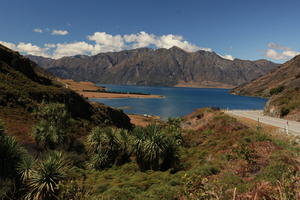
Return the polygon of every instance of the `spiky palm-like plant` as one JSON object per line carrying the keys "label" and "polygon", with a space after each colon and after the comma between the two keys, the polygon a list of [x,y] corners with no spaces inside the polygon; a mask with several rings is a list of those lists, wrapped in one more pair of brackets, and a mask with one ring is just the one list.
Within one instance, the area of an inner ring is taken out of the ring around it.
{"label": "spiky palm-like plant", "polygon": [[120,165],[128,161],[131,154],[130,142],[131,140],[129,135],[126,130],[110,128],[103,128],[97,127],[93,129],[87,139],[87,143],[88,149],[91,154],[91,163],[92,167],[98,170],[108,167],[114,164]]}
{"label": "spiky palm-like plant", "polygon": [[132,137],[128,131],[124,129],[115,129],[115,135],[118,146],[118,154],[115,160],[115,164],[117,165],[121,165],[125,163],[130,161],[130,157],[132,154],[133,150],[132,146],[133,142],[133,138]]}
{"label": "spiky palm-like plant", "polygon": [[18,175],[18,169],[17,171],[18,166],[25,157],[29,156],[26,150],[19,145],[14,137],[5,135],[4,130],[4,128],[3,124],[0,124],[0,199],[3,199],[18,198],[19,192],[15,192],[21,187]]}
{"label": "spiky palm-like plant", "polygon": [[31,156],[27,155],[28,156],[24,156],[17,166],[17,171],[20,179],[22,183],[26,183],[27,179],[28,181],[31,176],[32,176],[33,168],[34,161]]}
{"label": "spiky palm-like plant", "polygon": [[165,147],[163,139],[164,139],[163,136],[160,131],[160,127],[156,125],[151,125],[145,128],[139,128],[134,131],[135,133],[135,145],[134,145],[137,162],[141,169],[141,170],[145,170],[149,169],[154,170],[158,170],[159,168],[159,163],[161,154],[165,151]]}
{"label": "spiky palm-like plant", "polygon": [[0,118],[0,135],[3,135],[4,133],[4,124]]}
{"label": "spiky palm-like plant", "polygon": [[63,144],[67,142],[68,137],[67,133],[69,128],[71,118],[64,104],[51,103],[51,104],[43,104],[39,108],[36,113],[37,117],[42,120],[33,128],[32,134],[36,141],[38,145],[40,145],[45,148],[55,149],[56,146]]}
{"label": "spiky palm-like plant", "polygon": [[11,136],[1,135],[0,136],[0,177],[4,178],[9,177],[16,177],[17,173],[17,166],[18,164],[22,159],[26,153],[25,149],[20,146],[17,142],[15,138]]}
{"label": "spiky palm-like plant", "polygon": [[68,161],[61,152],[53,151],[55,152],[51,152],[45,160],[37,163],[37,164],[33,169],[30,178],[26,181],[28,193],[24,196],[26,200],[57,200],[59,192],[59,184],[68,178],[68,173],[70,169],[70,165]]}
{"label": "spiky palm-like plant", "polygon": [[150,125],[145,128],[140,127],[135,129],[133,133],[134,133],[134,151],[136,156],[137,162],[139,166],[142,171],[151,169],[152,170],[167,169],[172,166],[171,160],[177,157],[178,145],[174,136],[165,134],[161,126],[155,125]]}

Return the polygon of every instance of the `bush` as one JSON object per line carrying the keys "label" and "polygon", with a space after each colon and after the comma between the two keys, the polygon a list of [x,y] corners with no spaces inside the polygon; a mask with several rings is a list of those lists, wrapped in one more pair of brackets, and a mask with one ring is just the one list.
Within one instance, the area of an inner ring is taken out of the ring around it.
{"label": "bush", "polygon": [[157,125],[153,124],[143,128],[140,127],[133,130],[133,140],[134,142],[133,147],[137,162],[139,166],[142,171],[151,170],[166,170],[170,168],[175,166],[179,159],[178,156],[178,148],[181,143],[181,138],[177,131],[173,132],[169,132],[170,129],[168,128],[165,130],[161,127]]}
{"label": "bush", "polygon": [[290,110],[290,109],[283,107],[282,107],[280,111],[280,116],[283,117],[289,114]]}
{"label": "bush", "polygon": [[115,164],[118,165],[122,165],[130,160],[131,152],[131,137],[126,130],[122,129],[105,128],[95,127],[91,132],[87,140],[87,144],[89,151],[91,155],[91,165],[94,169],[99,170],[109,167]]}
{"label": "bush", "polygon": [[20,184],[21,180],[18,180],[23,177],[18,175],[18,170],[19,165],[29,156],[28,152],[24,148],[19,145],[14,137],[5,135],[4,132],[4,128],[3,124],[0,124],[0,199],[14,199],[14,197],[18,196],[21,191],[20,188]]}
{"label": "bush", "polygon": [[57,146],[62,145],[67,143],[69,138],[67,134],[70,126],[71,118],[64,104],[53,103],[47,104],[42,103],[35,115],[41,120],[33,129],[32,134],[37,144],[45,148],[55,149]]}
{"label": "bush", "polygon": [[61,192],[59,187],[62,182],[67,180],[71,177],[69,175],[71,168],[70,161],[66,158],[62,152],[53,151],[49,153],[45,160],[37,162],[32,168],[32,172],[27,181],[26,182],[26,186],[27,192],[25,196],[26,200],[32,199],[37,200],[44,200],[48,199],[54,200],[58,200],[58,196]]}
{"label": "bush", "polygon": [[284,86],[278,86],[280,87],[272,88],[270,91],[270,95],[273,96],[271,95],[276,95],[282,92],[285,88]]}

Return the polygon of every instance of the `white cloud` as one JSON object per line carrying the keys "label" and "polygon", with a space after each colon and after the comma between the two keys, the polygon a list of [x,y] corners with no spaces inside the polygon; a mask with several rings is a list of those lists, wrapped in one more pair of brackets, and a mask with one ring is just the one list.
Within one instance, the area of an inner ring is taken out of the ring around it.
{"label": "white cloud", "polygon": [[53,30],[51,34],[54,35],[66,35],[70,33],[66,30]]}
{"label": "white cloud", "polygon": [[115,36],[108,34],[104,32],[96,32],[92,35],[87,37],[90,41],[94,41],[96,43],[94,51],[95,53],[104,52],[115,51],[119,51],[125,49],[126,49],[123,37],[120,35],[115,35]]}
{"label": "white cloud", "polygon": [[[93,34],[86,37],[91,42],[81,41],[74,42],[68,43],[62,43],[52,44],[46,43],[41,47],[34,45],[30,43],[22,43],[16,44],[12,43],[2,42],[5,46],[25,54],[39,55],[47,57],[60,58],[60,57],[78,55],[78,54],[85,55],[94,55],[103,52],[108,52],[119,51],[127,49],[131,49],[144,47],[165,48],[170,48],[174,46],[181,48],[186,51],[192,52],[200,50],[213,51],[209,48],[203,48],[193,44],[184,39],[182,36],[170,34],[164,35],[158,36],[160,35],[151,34],[144,32],[140,32],[135,34],[117,35],[112,35],[105,32],[96,32]],[[52,35],[55,31],[55,34],[68,34],[68,31],[58,30],[53,30]],[[227,59],[233,58],[227,55]]]}
{"label": "white cloud", "polygon": [[290,59],[295,56],[300,54],[300,52],[295,51],[288,47],[274,43],[269,43],[268,45],[269,49],[265,50],[265,51],[264,55],[269,58],[276,60],[285,60]]}
{"label": "white cloud", "polygon": [[153,34],[149,34],[145,32],[141,32],[136,34],[124,35],[123,37],[125,42],[131,44],[132,48],[137,48],[146,47],[152,44],[152,45],[156,43],[156,36]]}
{"label": "white cloud", "polygon": [[43,30],[39,28],[35,28],[34,30],[33,28],[33,31],[39,33],[43,33]]}
{"label": "white cloud", "polygon": [[209,48],[202,48],[192,44],[184,39],[182,36],[170,34],[167,35],[157,36],[153,34],[149,34],[145,32],[141,32],[136,34],[124,35],[123,37],[125,42],[130,43],[133,48],[147,47],[148,46],[152,45],[158,48],[170,48],[174,46],[176,46],[190,52],[193,52],[198,50],[202,50],[211,51],[211,49]]}
{"label": "white cloud", "polygon": [[54,44],[51,44],[48,43],[44,44],[45,47],[50,48],[54,48],[58,45]]}
{"label": "white cloud", "polygon": [[52,57],[54,58],[58,58],[66,56],[82,55],[84,54],[91,55],[92,52],[94,52],[95,46],[87,43],[85,42],[76,42],[72,43],[68,43],[58,44],[57,45]]}
{"label": "white cloud", "polygon": [[232,61],[233,59],[234,61],[234,57],[231,55],[223,55],[225,56],[220,55],[222,58],[227,59]]}
{"label": "white cloud", "polygon": [[157,40],[155,45],[160,48],[170,48],[174,46],[176,46],[185,50],[191,52],[199,50],[210,50],[208,49],[204,49],[192,44],[185,40],[184,40],[182,36],[179,36],[170,34],[168,35],[164,35],[162,36]]}
{"label": "white cloud", "polygon": [[34,45],[30,43],[27,43],[21,42],[18,44],[9,43],[9,42],[0,41],[0,45],[1,44],[13,50],[18,51],[25,54],[29,54],[39,56],[49,57],[49,55],[47,53],[48,48],[42,48],[38,46]]}
{"label": "white cloud", "polygon": [[1,44],[5,46],[10,49],[15,50],[16,50],[16,45],[12,43],[3,41],[0,41],[0,45]]}

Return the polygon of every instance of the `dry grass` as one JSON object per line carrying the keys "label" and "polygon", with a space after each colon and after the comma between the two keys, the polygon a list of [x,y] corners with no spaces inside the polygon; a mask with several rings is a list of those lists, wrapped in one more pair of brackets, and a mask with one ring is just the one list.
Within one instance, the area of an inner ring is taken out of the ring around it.
{"label": "dry grass", "polygon": [[91,82],[85,81],[76,82],[76,81],[69,79],[58,79],[58,82],[62,83],[66,87],[75,91],[79,92],[85,90],[96,90],[103,91],[106,89],[103,87],[97,86],[97,85]]}
{"label": "dry grass", "polygon": [[134,114],[129,114],[131,115],[128,115],[131,121],[131,123],[135,125],[136,126],[140,126],[145,127],[151,124],[156,123],[162,123],[159,119],[161,118],[157,116],[146,116]]}

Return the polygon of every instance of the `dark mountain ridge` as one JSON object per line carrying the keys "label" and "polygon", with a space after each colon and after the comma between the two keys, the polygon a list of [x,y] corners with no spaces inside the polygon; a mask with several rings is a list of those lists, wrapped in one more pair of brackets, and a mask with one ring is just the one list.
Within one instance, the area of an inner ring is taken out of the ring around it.
{"label": "dark mountain ridge", "polygon": [[135,85],[173,86],[217,87],[225,87],[230,88],[250,81],[276,68],[279,65],[266,60],[249,61],[247,60],[234,59],[233,61],[223,58],[214,52],[200,50],[196,52],[187,52],[177,47],[173,47],[169,49],[158,49],[142,48],[117,52],[102,53],[92,56],[79,56],[64,57],[57,60],[53,59],[34,56],[27,56],[32,60],[55,75],[62,78],[73,79],[77,81],[81,81],[86,80],[95,82],[112,84]]}

